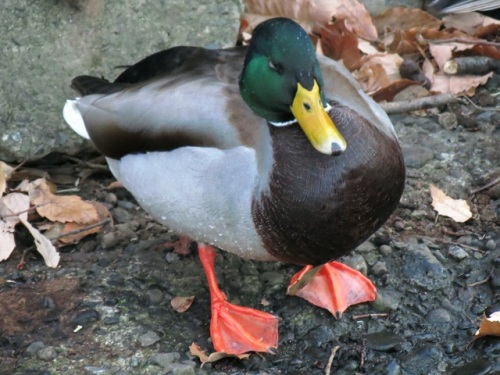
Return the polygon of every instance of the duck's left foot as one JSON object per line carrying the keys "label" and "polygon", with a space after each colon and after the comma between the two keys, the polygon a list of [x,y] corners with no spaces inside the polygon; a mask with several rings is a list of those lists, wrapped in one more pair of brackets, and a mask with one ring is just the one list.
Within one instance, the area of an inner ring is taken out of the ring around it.
{"label": "duck's left foot", "polygon": [[307,266],[293,276],[288,289],[288,294],[300,296],[313,304],[328,310],[337,318],[341,317],[343,312],[350,306],[356,304],[375,300],[376,296],[376,290],[371,281],[358,271],[348,267],[341,263],[333,261],[318,267]]}
{"label": "duck's left foot", "polygon": [[271,314],[253,309],[232,304],[228,302],[224,293],[219,289],[214,272],[215,252],[214,247],[204,244],[198,244],[199,256],[204,268],[207,278],[211,295],[211,319],[210,332],[214,347],[217,352],[223,352],[236,355],[248,352],[265,352],[274,353],[273,349],[277,349],[278,333],[278,318]]}

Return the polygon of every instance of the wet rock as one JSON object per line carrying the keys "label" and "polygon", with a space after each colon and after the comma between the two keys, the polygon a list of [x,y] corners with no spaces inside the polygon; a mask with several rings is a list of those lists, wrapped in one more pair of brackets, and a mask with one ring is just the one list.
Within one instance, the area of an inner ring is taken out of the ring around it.
{"label": "wet rock", "polygon": [[150,304],[155,305],[160,304],[164,299],[164,294],[160,289],[154,288],[153,289],[149,289],[146,293],[147,296],[150,303]]}
{"label": "wet rock", "polygon": [[85,366],[85,368],[84,368],[86,373],[92,375],[103,375],[108,373],[108,371],[106,368],[95,366]]}
{"label": "wet rock", "polygon": [[385,262],[381,261],[377,261],[373,266],[371,270],[372,274],[376,276],[380,276],[388,273],[387,267]]}
{"label": "wet rock", "polygon": [[147,347],[153,345],[159,341],[160,339],[159,335],[153,331],[149,331],[139,337],[139,341],[142,347]]}
{"label": "wet rock", "polygon": [[356,252],[363,253],[374,251],[376,247],[375,246],[371,241],[366,241],[360,245],[356,248]]}
{"label": "wet rock", "polygon": [[490,251],[494,251],[496,249],[497,245],[495,241],[496,240],[490,239],[486,242],[485,247],[486,249]]}
{"label": "wet rock", "polygon": [[345,257],[344,264],[366,275],[368,270],[368,267],[364,257],[358,254],[356,254],[349,256]]}
{"label": "wet rock", "polygon": [[401,375],[402,373],[401,366],[394,360],[392,361],[391,361],[387,367],[387,371],[386,374],[389,375]]}
{"label": "wet rock", "polygon": [[402,270],[403,274],[409,283],[423,288],[427,290],[434,290],[444,288],[450,286],[450,276],[445,268],[432,253],[426,245],[420,244],[409,244],[407,252],[404,260],[404,264]]}
{"label": "wet rock", "polygon": [[438,123],[444,128],[448,130],[456,128],[457,124],[458,124],[456,115],[454,113],[450,112],[442,112],[438,117]]}
{"label": "wet rock", "polygon": [[491,287],[495,290],[500,290],[500,270],[499,268],[495,268],[497,269],[494,269],[490,277],[490,283]]}
{"label": "wet rock", "polygon": [[117,207],[111,211],[112,216],[116,223],[125,223],[131,220],[131,215],[126,209],[119,207]]}
{"label": "wet rock", "polygon": [[464,260],[465,259],[469,257],[468,253],[461,247],[459,246],[450,246],[448,250],[448,253],[450,257],[458,261]]}
{"label": "wet rock", "polygon": [[110,192],[108,193],[107,193],[104,200],[108,203],[113,205],[116,204],[117,201],[117,197],[115,193]]}
{"label": "wet rock", "polygon": [[388,312],[397,310],[399,306],[402,297],[400,293],[396,291],[386,290],[378,290],[376,300],[372,304],[375,309],[380,312]]}
{"label": "wet rock", "polygon": [[101,241],[101,245],[103,249],[109,249],[115,246],[119,243],[121,239],[119,235],[118,236],[116,232],[108,232],[103,235]]}
{"label": "wet rock", "polygon": [[174,375],[196,375],[195,370],[195,364],[183,363],[175,363],[168,367],[168,368],[171,374]]}
{"label": "wet rock", "polygon": [[488,361],[481,359],[477,359],[453,370],[448,374],[453,375],[485,375],[489,373],[491,369],[491,365]]}
{"label": "wet rock", "polygon": [[412,168],[420,168],[424,166],[424,165],[435,157],[435,154],[433,150],[425,146],[415,145],[403,145],[402,147],[405,163],[407,167]]}
{"label": "wet rock", "polygon": [[172,353],[157,353],[153,355],[150,359],[150,363],[156,364],[164,368],[168,368],[172,363],[177,362],[180,360],[180,354],[175,352],[170,352]]}
{"label": "wet rock", "polygon": [[88,325],[93,322],[98,321],[100,318],[100,314],[94,309],[89,309],[81,312],[77,314],[75,318],[72,321],[73,326],[80,326],[84,327]]}
{"label": "wet rock", "polygon": [[439,348],[432,346],[424,346],[413,350],[412,352],[402,358],[401,365],[408,375],[426,375],[440,372],[438,372],[443,355]]}
{"label": "wet rock", "polygon": [[56,358],[58,354],[55,348],[51,346],[47,346],[47,347],[42,348],[38,351],[37,356],[42,360],[47,361],[51,361]]}
{"label": "wet rock", "polygon": [[446,309],[440,308],[432,310],[427,314],[426,319],[429,323],[435,324],[440,323],[440,324],[444,323],[448,323],[451,321],[451,317],[449,312]]}
{"label": "wet rock", "polygon": [[389,331],[382,331],[380,332],[372,333],[365,336],[366,342],[367,347],[374,350],[381,351],[389,351],[400,345],[406,341],[400,336]]}
{"label": "wet rock", "polygon": [[387,245],[383,245],[379,247],[379,250],[380,254],[384,255],[388,255],[392,253],[393,251],[391,247]]}
{"label": "wet rock", "polygon": [[26,349],[26,353],[29,355],[36,355],[39,351],[45,347],[45,344],[41,341],[33,341]]}
{"label": "wet rock", "polygon": [[109,325],[114,325],[118,324],[120,320],[118,316],[114,315],[112,316],[108,316],[103,319],[103,323],[106,325],[111,326]]}

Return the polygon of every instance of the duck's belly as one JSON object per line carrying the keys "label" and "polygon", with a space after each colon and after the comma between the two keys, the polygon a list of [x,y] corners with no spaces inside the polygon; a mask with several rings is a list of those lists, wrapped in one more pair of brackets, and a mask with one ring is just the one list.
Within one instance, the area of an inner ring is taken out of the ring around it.
{"label": "duck's belly", "polygon": [[257,175],[254,151],[250,148],[240,147],[228,150],[220,150],[205,148],[186,147],[169,152],[157,152],[127,156],[119,160],[107,159],[114,176],[134,195],[140,205],[159,222],[176,231],[195,240],[211,244],[241,257],[259,260],[277,260],[266,251],[257,232],[251,216],[251,203]]}

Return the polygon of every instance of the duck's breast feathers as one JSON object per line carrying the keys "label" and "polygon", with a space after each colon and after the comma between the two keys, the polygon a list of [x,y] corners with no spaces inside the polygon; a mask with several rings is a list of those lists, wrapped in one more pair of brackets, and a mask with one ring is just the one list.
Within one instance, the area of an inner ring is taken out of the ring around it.
{"label": "duck's breast feathers", "polygon": [[82,76],[74,79],[73,86],[86,96],[67,104],[64,111],[65,120],[75,129],[83,122],[89,136],[99,151],[109,157],[118,158],[126,154],[149,151],[170,150],[185,146],[201,146],[227,149],[252,142],[254,128],[263,122],[245,104],[239,94],[237,83],[237,71],[241,69],[244,54],[244,50],[234,49],[215,51],[198,48],[179,47],[155,54],[130,67],[112,83],[100,78]]}
{"label": "duck's breast feathers", "polygon": [[347,140],[347,149],[339,155],[331,156],[319,153],[305,140],[298,127],[270,128],[273,141],[274,165],[269,181],[269,190],[262,193],[252,208],[256,226],[268,251],[279,259],[300,264],[321,264],[346,254],[364,241],[384,223],[397,205],[403,190],[405,178],[405,169],[400,147],[396,139],[382,131],[350,108],[331,102],[332,108],[329,115]]}

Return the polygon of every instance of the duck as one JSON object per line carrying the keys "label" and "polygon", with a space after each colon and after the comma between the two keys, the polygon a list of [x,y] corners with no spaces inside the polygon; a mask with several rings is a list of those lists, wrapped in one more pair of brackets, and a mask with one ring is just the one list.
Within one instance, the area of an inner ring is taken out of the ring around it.
{"label": "duck", "polygon": [[500,2],[497,0],[428,0],[424,2],[424,9],[433,14],[438,16],[442,16],[454,13],[460,13],[479,12],[496,19],[500,19]]}
{"label": "duck", "polygon": [[71,128],[87,139],[105,156],[111,172],[156,221],[197,242],[198,254],[208,281],[211,305],[210,334],[215,351],[231,354],[254,352],[275,353],[278,342],[278,317],[270,313],[230,303],[218,285],[215,273],[215,247],[250,260],[287,262],[305,266],[292,279],[287,293],[299,296],[339,317],[351,305],[376,299],[376,288],[367,277],[337,261],[361,244],[385,222],[398,205],[405,183],[405,167],[397,135],[389,118],[379,105],[364,93],[350,73],[339,63],[317,54],[305,30],[288,18],[272,18],[256,26],[249,45],[213,50],[197,47],[179,46],[155,53],[128,67],[112,82],[100,77],[78,76],[70,83],[80,96],[65,103],[62,116]]}

